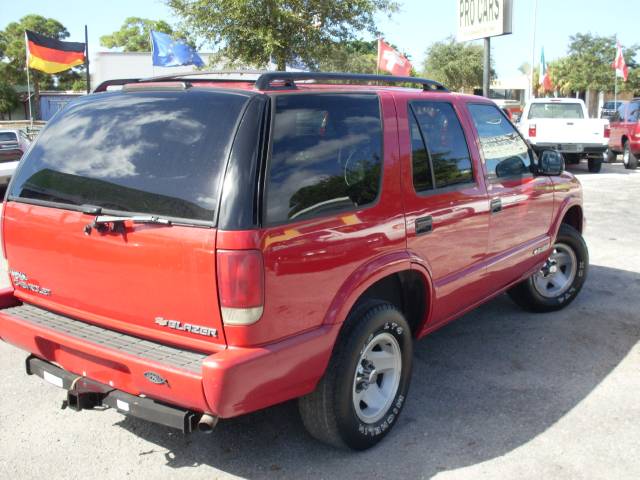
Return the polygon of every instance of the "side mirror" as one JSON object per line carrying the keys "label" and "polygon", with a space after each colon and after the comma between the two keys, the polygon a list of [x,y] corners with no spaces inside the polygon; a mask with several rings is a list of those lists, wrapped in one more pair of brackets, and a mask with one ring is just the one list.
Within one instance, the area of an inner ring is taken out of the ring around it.
{"label": "side mirror", "polygon": [[555,150],[545,150],[540,154],[539,160],[538,173],[542,175],[548,175],[550,176],[559,175],[565,170],[565,163],[563,155],[559,152]]}

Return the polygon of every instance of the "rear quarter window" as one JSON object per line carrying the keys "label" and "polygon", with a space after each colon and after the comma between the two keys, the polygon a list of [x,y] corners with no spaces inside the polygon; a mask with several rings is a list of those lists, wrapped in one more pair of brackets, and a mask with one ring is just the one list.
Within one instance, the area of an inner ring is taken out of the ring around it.
{"label": "rear quarter window", "polygon": [[219,200],[219,187],[239,119],[250,94],[191,89],[186,91],[151,91],[102,93],[74,103],[56,116],[43,131],[16,174],[10,193],[12,198],[34,200],[72,206],[88,204],[120,212],[146,213],[213,223]]}
{"label": "rear quarter window", "polygon": [[360,208],[375,202],[380,188],[382,163],[382,133],[379,100],[376,94],[290,94],[275,96],[275,110],[270,162],[266,194],[266,223],[273,224],[335,213],[341,211]]}

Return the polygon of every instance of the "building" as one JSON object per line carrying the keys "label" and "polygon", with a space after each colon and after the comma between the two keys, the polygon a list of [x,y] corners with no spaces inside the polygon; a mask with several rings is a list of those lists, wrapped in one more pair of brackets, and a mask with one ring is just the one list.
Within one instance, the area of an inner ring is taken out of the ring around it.
{"label": "building", "polygon": [[[192,65],[176,67],[161,67],[153,66],[152,61],[152,57],[150,52],[117,52],[108,51],[104,52],[97,52],[94,56],[90,64],[91,88],[94,89],[103,82],[107,80],[133,78],[143,78],[155,76],[183,73],[195,71],[196,67]],[[208,64],[212,53],[199,53],[204,63]]]}

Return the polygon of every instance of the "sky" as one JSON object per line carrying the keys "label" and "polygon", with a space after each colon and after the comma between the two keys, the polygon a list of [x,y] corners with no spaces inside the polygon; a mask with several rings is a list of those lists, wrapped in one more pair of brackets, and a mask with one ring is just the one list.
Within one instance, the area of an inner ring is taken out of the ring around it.
{"label": "sky", "polygon": [[[535,63],[540,59],[540,48],[544,47],[546,62],[565,56],[570,35],[580,32],[602,35],[617,35],[622,45],[629,45],[640,41],[637,23],[637,0],[538,0],[536,35]],[[67,28],[71,35],[69,41],[84,41],[84,24],[88,25],[90,55],[105,48],[99,46],[99,37],[119,29],[126,17],[135,16],[153,19],[162,19],[174,25],[178,20],[162,0],[0,0],[0,29],[27,14],[34,13],[57,19]],[[430,44],[455,34],[457,29],[456,0],[398,0],[402,9],[390,19],[380,17],[379,27],[386,39],[408,54],[417,70],[421,69],[426,50]],[[499,79],[519,75],[518,68],[523,62],[531,62],[534,0],[513,0],[513,34],[491,39],[492,54]]]}

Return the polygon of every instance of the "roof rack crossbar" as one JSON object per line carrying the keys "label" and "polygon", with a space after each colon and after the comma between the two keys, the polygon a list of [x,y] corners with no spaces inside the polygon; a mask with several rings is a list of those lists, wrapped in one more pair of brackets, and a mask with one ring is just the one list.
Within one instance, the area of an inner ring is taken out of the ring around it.
{"label": "roof rack crossbar", "polygon": [[295,88],[295,81],[308,80],[340,80],[364,82],[370,82],[375,81],[389,83],[410,83],[422,85],[424,91],[433,91],[448,92],[448,89],[438,82],[432,80],[416,77],[409,77],[367,74],[338,73],[318,72],[268,72],[262,73],[256,82],[255,87],[259,90],[266,90],[270,88],[272,82],[279,81],[283,81],[288,88]]}

